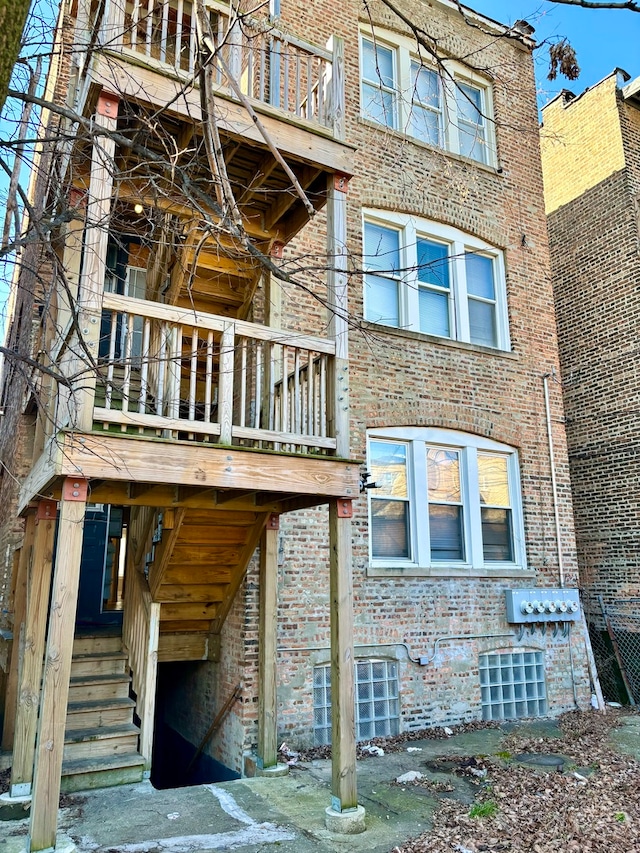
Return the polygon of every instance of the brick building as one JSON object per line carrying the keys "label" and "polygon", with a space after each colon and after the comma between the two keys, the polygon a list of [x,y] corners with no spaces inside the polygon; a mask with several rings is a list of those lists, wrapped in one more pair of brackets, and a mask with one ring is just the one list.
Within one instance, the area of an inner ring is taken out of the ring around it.
{"label": "brick building", "polygon": [[542,157],[563,384],[580,579],[593,613],[594,626],[602,627],[598,595],[609,609],[625,610],[635,618],[640,588],[638,461],[638,404],[640,386],[636,369],[639,260],[638,249],[638,199],[640,177],[640,80],[631,81],[625,71],[617,70],[578,96],[565,90],[543,109]]}
{"label": "brick building", "polygon": [[[76,690],[105,647],[131,676],[141,731],[127,770],[83,752],[80,723],[68,719],[65,751],[111,783],[145,770],[174,782],[213,721],[217,725],[203,752],[231,772],[278,772],[275,748],[281,737],[296,747],[333,742],[332,829],[355,813],[355,740],[462,721],[554,715],[590,703],[591,690],[580,606],[563,409],[549,267],[530,38],[444,0],[425,6],[403,1],[403,14],[430,33],[424,43],[387,4],[348,1],[337,21],[332,3],[273,3],[269,22],[237,17],[213,3],[203,50],[216,47],[202,101],[193,88],[197,39],[190,4],[113,7],[104,19],[95,9],[67,9],[75,50],[66,51],[72,102],[84,117],[72,152],[55,161],[77,215],[58,235],[51,311],[41,311],[35,347],[60,374],[25,397],[24,448],[34,446],[19,493],[5,476],[7,567],[15,563],[14,624],[43,637],[44,625],[20,586],[32,563],[50,574],[55,513],[59,528],[52,601],[78,582],[75,654],[72,661],[73,617],[49,623],[46,656],[64,651],[65,676],[44,684],[38,722],[19,697],[39,690],[41,658],[19,672],[17,643],[8,664],[7,709],[18,708],[14,729],[39,727],[35,749],[15,739],[12,791],[30,791],[34,761],[69,789],[89,770],[70,763],[52,732],[54,708],[67,706],[96,735]],[[32,851],[52,840],[49,817],[32,827]],[[3,463],[20,477],[9,435],[5,435]],[[39,788],[36,771],[34,802],[58,800]],[[17,514],[26,519],[23,543],[15,539]],[[128,722],[121,734],[138,737]]]}

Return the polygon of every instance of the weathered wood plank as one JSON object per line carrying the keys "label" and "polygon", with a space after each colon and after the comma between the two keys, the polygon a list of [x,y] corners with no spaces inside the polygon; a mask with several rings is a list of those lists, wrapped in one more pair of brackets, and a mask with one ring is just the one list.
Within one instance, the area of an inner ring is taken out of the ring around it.
{"label": "weathered wood plank", "polygon": [[163,603],[201,603],[205,604],[211,602],[217,603],[223,601],[226,590],[226,585],[222,584],[194,584],[190,583],[178,585],[163,583],[154,594],[154,600]]}
{"label": "weathered wood plank", "polygon": [[81,435],[65,434],[60,463],[61,473],[72,476],[80,470],[85,477],[104,479],[140,480],[146,482],[207,486],[224,489],[232,488],[253,489],[276,493],[280,492],[344,497],[357,496],[359,492],[359,473],[357,463],[327,458],[261,453],[233,448],[204,448],[184,443],[171,443],[171,466],[167,465],[167,451],[161,442],[142,438],[91,434]]}
{"label": "weathered wood plank", "polygon": [[158,653],[158,662],[197,660],[206,660],[208,656],[208,633],[177,633],[175,634],[161,634],[159,638]]}
{"label": "weathered wood plank", "polygon": [[213,620],[216,616],[218,611],[219,603],[208,602],[206,603],[165,603],[161,604],[160,617],[161,622],[169,621],[196,620]]}

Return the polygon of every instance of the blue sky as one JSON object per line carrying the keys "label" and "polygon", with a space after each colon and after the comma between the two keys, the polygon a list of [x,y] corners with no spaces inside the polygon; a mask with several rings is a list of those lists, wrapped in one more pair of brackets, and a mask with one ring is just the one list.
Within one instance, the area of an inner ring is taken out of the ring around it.
{"label": "blue sky", "polygon": [[552,82],[546,79],[548,67],[548,54],[545,46],[536,51],[536,70],[539,92],[539,104],[543,105],[562,89],[567,87],[577,94],[601,80],[617,67],[624,69],[634,78],[640,76],[640,13],[623,10],[609,10],[587,9],[557,4],[548,0],[465,0],[466,5],[502,23],[510,24],[519,19],[525,19],[535,27],[534,37],[538,42],[565,36],[575,48],[581,72],[579,78],[573,82],[561,77]]}

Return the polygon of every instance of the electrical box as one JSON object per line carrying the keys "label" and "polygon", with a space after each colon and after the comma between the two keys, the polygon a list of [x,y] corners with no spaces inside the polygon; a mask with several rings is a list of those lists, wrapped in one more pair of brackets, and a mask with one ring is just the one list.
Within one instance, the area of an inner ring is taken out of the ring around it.
{"label": "electrical box", "polygon": [[507,621],[511,623],[569,622],[581,619],[581,609],[578,589],[563,588],[555,589],[536,588],[532,589],[505,589]]}

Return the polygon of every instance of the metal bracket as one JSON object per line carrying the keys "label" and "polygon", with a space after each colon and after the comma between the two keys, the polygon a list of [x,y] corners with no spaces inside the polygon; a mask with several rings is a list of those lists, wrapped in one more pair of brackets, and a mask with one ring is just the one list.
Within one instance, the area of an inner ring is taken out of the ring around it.
{"label": "metal bracket", "polygon": [[352,518],[353,514],[352,499],[339,499],[337,502],[337,518]]}
{"label": "metal bracket", "polygon": [[38,503],[36,515],[36,522],[48,520],[55,520],[57,513],[57,501],[43,500]]}
{"label": "metal bracket", "polygon": [[338,173],[334,173],[334,190],[346,193],[348,189],[350,178],[346,175]]}
{"label": "metal bracket", "polygon": [[280,526],[279,521],[280,517],[278,513],[273,513],[269,515],[266,526],[267,529],[275,530],[279,530]]}
{"label": "metal bracket", "polygon": [[88,494],[88,480],[79,478],[66,478],[63,483],[62,488],[62,500],[67,501],[86,502]]}
{"label": "metal bracket", "polygon": [[284,243],[280,241],[274,241],[271,247],[270,252],[271,257],[278,259],[280,259],[283,257],[284,247]]}
{"label": "metal bracket", "polygon": [[96,114],[110,118],[117,118],[118,115],[119,97],[104,90],[99,95],[96,107]]}

